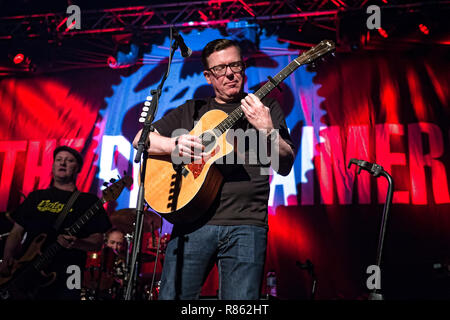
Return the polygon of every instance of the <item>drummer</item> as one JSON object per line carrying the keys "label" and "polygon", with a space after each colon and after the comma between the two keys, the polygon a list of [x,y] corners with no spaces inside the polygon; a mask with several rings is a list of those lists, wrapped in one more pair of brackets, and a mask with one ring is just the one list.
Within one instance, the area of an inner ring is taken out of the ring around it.
{"label": "drummer", "polygon": [[125,255],[124,239],[125,233],[116,227],[114,227],[105,233],[105,244],[102,253],[102,271],[99,281],[99,287],[100,291],[98,292],[97,299],[102,300],[118,300],[122,298],[124,281],[126,275],[124,255]]}
{"label": "drummer", "polygon": [[119,229],[114,227],[107,232],[106,231],[105,238],[105,245],[110,248],[118,255],[122,254],[123,252],[122,253],[124,246],[124,233]]}

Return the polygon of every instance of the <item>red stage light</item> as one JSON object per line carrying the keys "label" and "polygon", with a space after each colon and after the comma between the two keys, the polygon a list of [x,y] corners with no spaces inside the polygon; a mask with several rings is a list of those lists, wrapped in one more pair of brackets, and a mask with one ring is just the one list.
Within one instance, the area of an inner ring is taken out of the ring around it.
{"label": "red stage light", "polygon": [[388,34],[383,28],[379,28],[378,31],[381,36],[385,38],[388,38],[389,35]]}
{"label": "red stage light", "polygon": [[21,53],[19,53],[15,55],[13,59],[13,61],[15,64],[19,64],[23,62],[25,59],[24,55]]}
{"label": "red stage light", "polygon": [[205,14],[200,10],[198,10],[198,12],[200,16],[203,21],[208,21],[208,16]]}
{"label": "red stage light", "polygon": [[114,56],[110,56],[107,58],[107,62],[109,66],[109,67],[114,68],[117,66],[117,62],[116,58],[112,57]]}
{"label": "red stage light", "polygon": [[419,24],[419,28],[422,33],[426,35],[430,34],[429,33],[429,30],[427,26],[423,24]]}
{"label": "red stage light", "polygon": [[338,7],[341,7],[341,4],[338,2],[334,0],[331,0],[333,3],[334,4]]}

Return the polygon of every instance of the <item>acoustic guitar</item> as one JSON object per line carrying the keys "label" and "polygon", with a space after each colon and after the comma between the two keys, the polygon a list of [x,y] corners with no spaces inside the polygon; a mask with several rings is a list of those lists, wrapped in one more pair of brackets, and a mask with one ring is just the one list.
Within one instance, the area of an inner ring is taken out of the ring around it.
{"label": "acoustic guitar", "polygon": [[[46,267],[50,264],[52,260],[63,248],[58,242],[54,242],[41,253],[41,248],[48,235],[43,233],[35,237],[26,251],[20,259],[15,261],[9,274],[0,278],[0,300],[31,300],[35,298],[40,288],[50,285],[56,279],[56,273],[53,272],[48,274],[45,271]],[[98,211],[104,203],[116,200],[121,193],[124,187],[130,188],[132,184],[132,177],[126,176],[102,191],[102,197],[93,205],[73,224],[62,233],[75,237],[81,229]]]}
{"label": "acoustic guitar", "polygon": [[[145,181],[145,199],[151,208],[172,223],[184,223],[191,222],[197,219],[207,210],[214,200],[221,185],[223,178],[220,172],[213,164],[219,159],[233,151],[233,147],[226,139],[227,132],[244,114],[240,106],[228,114],[220,110],[211,110],[203,115],[190,133],[200,138],[205,147],[204,151],[207,155],[203,160],[184,164],[174,164],[170,155],[152,155],[147,158]],[[274,77],[269,77],[269,81],[254,94],[260,99],[267,95],[299,67],[312,62],[335,49],[335,44],[328,40],[324,40],[292,61]]]}

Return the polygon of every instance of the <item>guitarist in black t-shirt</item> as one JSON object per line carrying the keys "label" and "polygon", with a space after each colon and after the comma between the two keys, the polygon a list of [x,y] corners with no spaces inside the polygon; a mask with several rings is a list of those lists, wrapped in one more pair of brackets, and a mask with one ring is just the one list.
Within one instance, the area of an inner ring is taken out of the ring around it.
{"label": "guitarist in black t-shirt", "polygon": [[81,291],[77,284],[83,280],[69,279],[72,275],[82,275],[86,260],[86,252],[99,250],[102,245],[104,232],[111,228],[111,224],[105,211],[101,205],[97,208],[98,212],[82,226],[76,236],[60,233],[72,225],[99,200],[97,196],[87,193],[80,193],[68,212],[57,232],[54,228],[55,222],[76,189],[76,178],[82,167],[83,160],[79,152],[67,146],[59,146],[53,153],[54,159],[52,170],[52,180],[51,185],[48,189],[32,191],[12,215],[15,223],[6,242],[4,250],[3,261],[0,265],[0,274],[4,276],[9,273],[17,258],[22,256],[29,246],[33,244],[37,236],[43,233],[47,235],[40,252],[56,241],[62,248],[47,266],[46,271],[55,272],[56,278],[49,284],[41,288],[33,298],[40,299],[62,299],[79,300]]}
{"label": "guitarist in black t-shirt", "polygon": [[[268,165],[282,175],[289,175],[294,159],[293,143],[286,125],[284,115],[278,102],[266,97],[260,100],[257,95],[244,93],[245,66],[238,43],[227,39],[217,39],[207,44],[202,52],[203,73],[207,82],[212,86],[215,95],[209,98],[189,101],[170,112],[153,124],[155,131],[149,134],[147,149],[151,163],[146,170],[146,183],[154,184],[154,188],[147,186],[146,200],[153,209],[162,214],[170,212],[172,218],[182,218],[181,209],[189,206],[189,222],[175,221],[172,234],[166,250],[159,299],[198,299],[203,284],[214,264],[218,265],[219,277],[219,299],[231,300],[238,299],[259,299],[267,244],[269,182]],[[247,134],[255,136],[255,142],[247,148],[245,142],[242,149],[236,148],[236,156],[243,156],[245,161],[227,161],[211,165],[209,161],[226,149],[228,141],[224,142],[232,128],[237,135],[239,128],[243,143]],[[255,162],[246,160],[259,145],[266,150],[270,145],[270,162]],[[174,163],[177,158],[190,159],[181,170],[174,169]],[[143,131],[139,131],[133,142],[135,149]],[[196,134],[196,128],[203,127],[211,130],[200,130],[203,134]],[[191,218],[199,212],[203,214],[196,219]],[[208,178],[207,172],[212,173],[212,178]]]}

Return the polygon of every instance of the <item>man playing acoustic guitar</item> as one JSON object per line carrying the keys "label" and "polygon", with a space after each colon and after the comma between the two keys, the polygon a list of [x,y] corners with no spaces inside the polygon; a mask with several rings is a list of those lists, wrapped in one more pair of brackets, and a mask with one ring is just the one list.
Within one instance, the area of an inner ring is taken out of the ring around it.
{"label": "man playing acoustic guitar", "polygon": [[39,289],[34,297],[26,297],[31,299],[72,300],[80,300],[81,289],[76,287],[76,282],[73,287],[68,285],[67,280],[70,275],[76,271],[67,269],[71,266],[77,266],[81,277],[86,261],[86,252],[100,250],[103,240],[103,233],[112,227],[104,208],[99,208],[99,212],[81,229],[78,237],[63,234],[55,235],[62,232],[65,228],[70,226],[92,206],[98,200],[97,196],[87,193],[80,193],[60,225],[58,233],[55,229],[55,222],[76,189],[76,178],[82,167],[83,160],[79,152],[67,146],[59,146],[53,153],[54,159],[52,170],[52,183],[48,189],[32,191],[12,215],[15,223],[7,240],[5,246],[3,261],[0,267],[0,271],[3,275],[7,274],[14,261],[20,255],[22,239],[26,231],[26,237],[23,248],[27,249],[31,242],[40,234],[45,233],[47,237],[41,251],[45,249],[47,245],[57,241],[64,249],[56,255],[50,263],[46,271],[56,272],[56,279],[49,285]]}
{"label": "man playing acoustic guitar", "polygon": [[[290,172],[294,159],[293,143],[288,132],[283,113],[278,102],[269,98],[258,99],[257,95],[244,93],[245,66],[239,45],[233,41],[225,39],[217,39],[207,44],[202,53],[203,72],[207,82],[213,87],[215,96],[206,99],[190,100],[167,114],[154,124],[155,131],[149,134],[148,155],[172,155],[173,160],[179,157],[198,161],[207,156],[204,141],[195,135],[185,134],[174,136],[174,131],[181,128],[190,131],[201,117],[210,110],[220,110],[229,115],[240,106],[245,117],[238,120],[234,116],[232,129],[248,137],[253,134],[257,139],[250,139],[249,145],[244,145],[224,161],[217,161],[215,165],[223,176],[223,180],[214,200],[201,217],[188,223],[174,223],[171,239],[167,246],[163,269],[159,299],[198,299],[203,284],[212,267],[217,263],[219,274],[219,299],[259,299],[264,268],[267,241],[268,221],[269,171],[270,166],[280,174],[286,175]],[[269,156],[270,162],[251,161],[262,141],[272,151]],[[140,130],[134,141],[135,149],[141,134]],[[186,176],[194,173],[185,171]],[[233,137],[239,139],[239,133]],[[149,177],[150,181],[156,177]]]}

